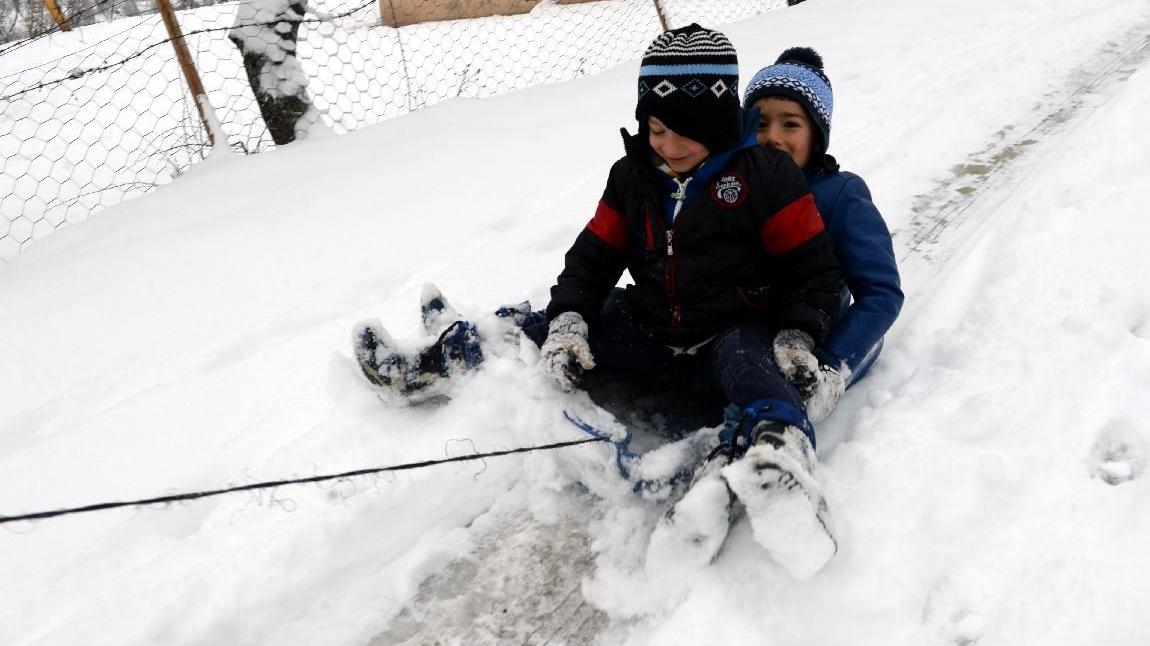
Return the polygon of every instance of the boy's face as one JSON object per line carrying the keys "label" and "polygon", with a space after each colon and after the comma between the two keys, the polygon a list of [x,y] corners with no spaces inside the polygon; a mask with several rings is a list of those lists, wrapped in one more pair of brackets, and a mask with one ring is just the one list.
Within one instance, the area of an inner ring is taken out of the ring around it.
{"label": "boy's face", "polygon": [[815,133],[811,120],[801,105],[796,101],[781,97],[763,97],[754,102],[754,107],[760,108],[761,114],[757,135],[758,145],[775,148],[788,153],[799,167],[805,167],[810,161]]}
{"label": "boy's face", "polygon": [[662,122],[654,116],[648,116],[649,142],[651,147],[659,157],[663,159],[678,176],[689,173],[702,163],[709,155],[709,151],[703,144],[678,134],[670,129]]}

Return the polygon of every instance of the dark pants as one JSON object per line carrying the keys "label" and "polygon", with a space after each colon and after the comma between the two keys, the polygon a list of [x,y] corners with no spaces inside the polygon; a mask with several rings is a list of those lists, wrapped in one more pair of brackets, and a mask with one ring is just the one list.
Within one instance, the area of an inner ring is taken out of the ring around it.
{"label": "dark pants", "polygon": [[[765,419],[797,426],[805,431],[813,444],[814,436],[799,393],[783,376],[773,358],[773,332],[766,324],[758,322],[738,323],[718,334],[714,339],[690,353],[661,344],[635,321],[624,301],[623,289],[615,289],[608,298],[600,315],[589,327],[589,342],[596,366],[586,377],[600,383],[604,380],[646,381],[662,388],[676,383],[713,389],[730,404],[748,411],[750,423]],[[541,347],[546,338],[548,325],[544,314],[536,311],[520,324],[526,335]]]}

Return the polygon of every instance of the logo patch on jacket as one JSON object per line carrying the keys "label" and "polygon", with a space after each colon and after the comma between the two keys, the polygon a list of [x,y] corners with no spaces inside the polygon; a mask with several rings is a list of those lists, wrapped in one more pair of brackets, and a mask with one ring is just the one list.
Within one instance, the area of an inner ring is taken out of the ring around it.
{"label": "logo patch on jacket", "polygon": [[738,207],[745,199],[748,191],[746,181],[739,173],[723,173],[712,183],[711,192],[712,199],[721,206],[728,207]]}

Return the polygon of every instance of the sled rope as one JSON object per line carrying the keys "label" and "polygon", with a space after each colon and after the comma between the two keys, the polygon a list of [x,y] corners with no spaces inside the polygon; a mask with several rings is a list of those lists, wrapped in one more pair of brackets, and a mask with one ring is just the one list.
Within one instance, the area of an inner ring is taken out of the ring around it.
{"label": "sled rope", "polygon": [[0,517],[0,524],[43,519],[118,508],[179,502],[229,494],[273,488],[286,485],[307,484],[383,473],[417,469],[455,462],[465,462],[522,453],[552,450],[590,443],[608,441],[604,436],[592,438],[505,450],[388,466],[360,469],[339,473],[300,478],[261,482],[219,489],[190,492],[137,500],[96,503],[85,506]]}

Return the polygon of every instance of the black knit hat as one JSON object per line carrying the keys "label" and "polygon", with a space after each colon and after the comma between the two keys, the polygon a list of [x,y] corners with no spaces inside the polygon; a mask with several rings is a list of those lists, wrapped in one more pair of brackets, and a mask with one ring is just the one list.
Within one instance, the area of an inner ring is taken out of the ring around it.
{"label": "black knit hat", "polygon": [[640,125],[640,133],[645,139],[648,131],[647,117],[654,116],[675,132],[705,145],[713,154],[734,147],[740,140],[740,107],[738,97],[738,63],[735,49],[724,34],[692,24],[685,27],[663,33],[652,42],[643,57],[638,82],[638,99],[636,115]]}
{"label": "black knit hat", "polygon": [[823,60],[815,50],[807,47],[796,47],[785,50],[778,58],[775,64],[764,68],[754,75],[747,88],[743,104],[748,107],[762,97],[779,96],[796,101],[804,108],[821,137],[821,153],[825,153],[829,144],[829,138],[833,109],[833,94],[830,82],[823,69]]}

